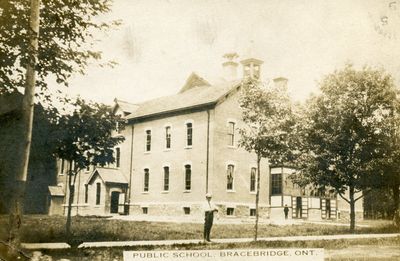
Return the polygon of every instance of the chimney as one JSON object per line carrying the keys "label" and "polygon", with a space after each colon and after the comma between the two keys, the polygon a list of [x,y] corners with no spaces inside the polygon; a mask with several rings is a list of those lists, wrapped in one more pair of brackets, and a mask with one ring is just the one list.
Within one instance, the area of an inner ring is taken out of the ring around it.
{"label": "chimney", "polygon": [[224,59],[225,57],[226,61],[222,63],[223,68],[224,78],[225,80],[230,81],[237,79],[237,71],[238,63],[235,61],[238,57],[237,53],[228,53],[224,55],[223,56]]}
{"label": "chimney", "polygon": [[273,80],[276,87],[281,88],[287,88],[288,79],[284,77],[277,77],[279,78],[274,78]]}
{"label": "chimney", "polygon": [[263,63],[263,61],[258,59],[253,58],[249,58],[241,61],[243,68],[243,79],[250,78],[254,80],[260,80],[261,74],[261,66]]}

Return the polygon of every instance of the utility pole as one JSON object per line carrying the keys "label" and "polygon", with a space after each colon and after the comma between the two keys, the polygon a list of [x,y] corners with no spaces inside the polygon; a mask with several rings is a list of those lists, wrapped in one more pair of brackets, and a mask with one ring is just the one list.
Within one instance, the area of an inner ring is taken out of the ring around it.
{"label": "utility pole", "polygon": [[39,20],[40,0],[31,0],[30,11],[30,17],[28,35],[29,39],[28,56],[28,63],[26,69],[26,78],[24,95],[22,103],[21,132],[21,138],[18,152],[19,160],[15,173],[15,178],[13,198],[11,203],[10,216],[10,224],[9,243],[14,247],[18,247],[19,243],[19,228],[21,227],[23,211],[23,204],[25,192],[25,186],[27,178],[30,151],[32,134],[34,103],[36,76],[35,69],[38,57]]}

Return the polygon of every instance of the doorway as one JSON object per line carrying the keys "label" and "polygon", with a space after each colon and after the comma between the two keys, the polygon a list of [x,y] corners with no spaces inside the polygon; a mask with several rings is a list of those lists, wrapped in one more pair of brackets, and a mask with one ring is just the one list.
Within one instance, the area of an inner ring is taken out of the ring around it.
{"label": "doorway", "polygon": [[302,218],[302,198],[300,197],[296,197],[296,218]]}
{"label": "doorway", "polygon": [[118,213],[119,198],[120,192],[114,191],[115,192],[111,192],[111,200],[110,213]]}
{"label": "doorway", "polygon": [[330,199],[326,199],[326,218],[329,219],[331,218],[331,203]]}

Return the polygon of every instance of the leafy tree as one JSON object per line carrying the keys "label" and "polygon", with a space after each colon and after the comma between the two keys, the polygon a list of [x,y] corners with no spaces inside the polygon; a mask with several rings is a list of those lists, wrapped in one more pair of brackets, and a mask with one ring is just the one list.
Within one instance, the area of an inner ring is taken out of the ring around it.
{"label": "leafy tree", "polygon": [[[111,0],[98,0],[94,1],[84,0],[40,0],[40,34],[38,39],[37,64],[35,68],[37,75],[37,85],[43,90],[47,88],[47,76],[53,76],[59,84],[68,85],[68,79],[75,73],[84,73],[88,63],[92,60],[97,60],[101,58],[101,52],[95,50],[96,33],[112,28],[119,24],[119,21],[104,22],[98,17],[111,11]],[[0,84],[2,91],[11,90],[25,85],[25,73],[31,53],[29,37],[32,33],[29,23],[30,0],[9,0],[0,2]]]}
{"label": "leafy tree", "polygon": [[74,0],[1,0],[0,5],[0,93],[11,92],[20,87],[25,87],[25,91],[22,109],[22,118],[23,130],[20,141],[18,154],[15,156],[20,159],[18,169],[15,173],[14,203],[10,215],[10,242],[14,245],[18,244],[18,231],[22,221],[22,203],[24,196],[32,133],[33,111],[34,98],[36,94],[35,86],[40,86],[41,96],[50,101],[52,97],[46,92],[47,86],[47,78],[52,75],[58,83],[68,85],[68,79],[74,72],[83,73],[90,60],[101,58],[101,53],[93,51],[94,35],[97,31],[107,29],[119,22],[112,22],[106,23],[94,18],[110,11],[111,0],[86,1]]}
{"label": "leafy tree", "polygon": [[122,119],[111,112],[110,108],[105,105],[96,103],[89,103],[79,98],[74,103],[75,109],[72,114],[62,115],[58,121],[58,141],[55,155],[59,158],[68,161],[70,165],[68,175],[68,182],[67,186],[69,191],[66,230],[67,237],[70,241],[71,231],[71,217],[72,205],[74,198],[76,177],[80,171],[90,166],[103,166],[110,163],[114,163],[113,150],[115,146],[123,141],[125,137],[119,136],[113,136],[112,134],[118,123],[118,128],[122,128],[124,123]]}
{"label": "leafy tree", "polygon": [[[300,140],[302,154],[301,161],[301,179],[316,186],[331,188],[346,201],[350,204],[350,228],[353,232],[355,225],[355,204],[363,195],[357,196],[357,192],[364,192],[383,181],[382,161],[386,160],[390,152],[390,145],[393,138],[393,130],[396,126],[395,115],[398,109],[398,101],[396,97],[396,90],[391,76],[381,70],[365,67],[361,70],[354,69],[351,65],[347,65],[343,70],[337,71],[323,78],[320,84],[321,94],[310,99],[307,105],[306,115],[303,127],[298,136]],[[347,190],[349,194],[348,199],[344,194]]]}
{"label": "leafy tree", "polygon": [[262,158],[267,158],[271,164],[282,164],[287,162],[291,156],[291,152],[289,144],[290,138],[294,125],[294,115],[292,112],[291,103],[285,87],[279,86],[265,85],[259,82],[251,80],[248,80],[242,83],[242,96],[240,100],[240,105],[242,109],[242,118],[247,127],[239,130],[241,137],[238,144],[250,152],[254,152],[257,156],[257,179],[256,202],[256,211],[255,232],[254,239],[257,241],[259,212],[258,210],[260,183],[260,162]]}

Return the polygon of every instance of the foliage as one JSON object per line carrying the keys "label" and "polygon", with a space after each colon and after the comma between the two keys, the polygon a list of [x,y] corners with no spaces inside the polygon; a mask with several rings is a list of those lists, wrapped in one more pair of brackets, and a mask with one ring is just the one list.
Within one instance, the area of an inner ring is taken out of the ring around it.
{"label": "foliage", "polygon": [[113,136],[113,132],[118,124],[119,128],[123,128],[124,122],[120,117],[113,114],[109,107],[103,104],[87,102],[80,97],[74,102],[75,110],[70,114],[61,115],[58,120],[58,142],[56,152],[57,157],[74,163],[74,170],[78,171],[92,165],[96,166],[98,165],[103,166],[114,161],[113,152],[114,146],[120,143],[124,140],[124,136]]}
{"label": "foliage", "polygon": [[[40,29],[38,59],[36,70],[38,78],[37,84],[44,91],[47,87],[46,78],[51,75],[61,84],[68,85],[68,78],[75,72],[82,73],[90,61],[100,59],[101,53],[93,50],[94,41],[96,33],[101,30],[106,30],[118,24],[118,21],[103,22],[97,17],[110,12],[111,0],[86,1],[76,0],[41,0],[40,17]],[[1,92],[8,91],[25,85],[25,71],[30,57],[29,36],[32,32],[29,27],[30,0],[1,0],[0,5],[0,80]]]}
{"label": "foliage", "polygon": [[[386,160],[390,152],[390,145],[393,139],[393,131],[396,127],[396,117],[399,107],[399,103],[396,97],[397,93],[391,76],[382,70],[365,67],[361,70],[354,69],[351,65],[347,65],[343,70],[337,71],[323,78],[320,84],[321,94],[313,97],[308,101],[306,113],[302,129],[297,136],[300,141],[302,154],[298,161],[299,165],[302,170],[301,176],[302,180],[320,187],[327,187],[332,188],[350,204],[351,210],[351,225],[354,229],[354,203],[363,196],[354,199],[355,193],[371,188],[384,182],[382,162]],[[347,189],[349,193],[349,198],[342,196]]]}
{"label": "foliage", "polygon": [[253,151],[262,157],[268,158],[269,162],[273,164],[283,164],[288,162],[292,157],[292,152],[290,144],[290,137],[295,125],[295,119],[290,99],[287,93],[287,89],[283,86],[265,85],[251,80],[242,84],[243,90],[243,94],[240,100],[240,105],[242,110],[243,120],[247,127],[239,130],[241,137],[239,142],[240,146],[244,147],[249,153]]}

